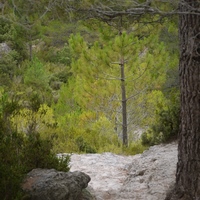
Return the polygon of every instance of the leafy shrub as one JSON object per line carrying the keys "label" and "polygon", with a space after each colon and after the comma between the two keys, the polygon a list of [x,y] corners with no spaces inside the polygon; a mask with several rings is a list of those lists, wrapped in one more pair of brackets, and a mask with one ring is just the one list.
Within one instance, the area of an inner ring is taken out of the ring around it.
{"label": "leafy shrub", "polygon": [[0,199],[5,200],[22,199],[21,196],[20,185],[22,181],[25,174],[29,171],[35,168],[53,168],[57,170],[69,171],[69,166],[70,156],[58,158],[56,154],[52,151],[53,147],[53,139],[42,139],[39,133],[33,132],[28,135],[17,133],[14,128],[10,119],[12,114],[18,110],[17,102],[13,101],[9,101],[8,95],[0,93]]}
{"label": "leafy shrub", "polygon": [[141,137],[143,146],[144,145],[153,145],[165,142],[167,142],[173,139],[176,139],[178,133],[179,125],[179,111],[180,109],[178,105],[174,105],[170,107],[169,106],[168,110],[161,110],[158,114],[158,118],[157,122],[150,127],[147,131],[143,133]]}
{"label": "leafy shrub", "polygon": [[68,156],[63,157],[59,158],[51,151],[52,147],[52,141],[46,139],[42,139],[38,134],[31,135],[26,138],[20,134],[14,132],[8,135],[1,131],[0,140],[0,164],[1,162],[0,169],[0,199],[10,200],[11,199],[15,199],[20,193],[20,185],[22,181],[24,174],[31,170],[35,168],[52,168],[56,169],[60,171],[65,171],[65,172],[69,171],[69,165],[70,157]]}
{"label": "leafy shrub", "polygon": [[0,199],[5,200],[9,200],[14,199],[14,197],[18,196],[20,189],[20,184],[22,180],[24,172],[24,169],[22,163],[21,156],[21,152],[20,150],[22,142],[23,144],[23,139],[19,134],[15,133],[9,134],[11,135],[7,135],[2,131],[0,131],[0,183]]}
{"label": "leafy shrub", "polygon": [[31,133],[27,138],[25,142],[23,152],[23,156],[24,164],[26,168],[26,171],[29,171],[35,168],[53,168],[59,170],[65,171],[65,172],[69,171],[69,163],[70,159],[69,156],[61,158],[63,160],[59,160],[55,153],[52,152],[53,147],[53,143],[52,140],[48,139],[43,139],[41,138],[39,133]]}
{"label": "leafy shrub", "polygon": [[80,152],[91,153],[97,153],[97,151],[86,142],[82,136],[80,136],[76,139],[76,143],[78,147]]}
{"label": "leafy shrub", "polygon": [[31,86],[37,90],[39,90],[39,89],[43,91],[47,90],[49,87],[49,81],[50,77],[45,69],[45,67],[43,63],[36,57],[35,57],[31,60],[33,61],[28,61],[25,63],[26,69],[24,73],[24,82],[27,86]]}
{"label": "leafy shrub", "polygon": [[144,145],[142,143],[139,139],[138,141],[132,142],[130,143],[128,147],[124,147],[123,145],[123,151],[122,153],[126,155],[134,155],[142,153],[148,148]]}

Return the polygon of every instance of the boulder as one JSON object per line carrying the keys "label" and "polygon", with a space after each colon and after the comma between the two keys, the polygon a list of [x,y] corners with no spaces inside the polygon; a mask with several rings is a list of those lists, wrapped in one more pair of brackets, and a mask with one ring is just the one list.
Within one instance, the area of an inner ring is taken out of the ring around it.
{"label": "boulder", "polygon": [[177,143],[172,143],[170,144],[166,144],[153,146],[148,150],[144,152],[141,156],[133,161],[128,167],[128,174],[127,178],[119,192],[117,199],[124,200],[164,200],[167,194],[175,184],[175,179],[177,160]]}
{"label": "boulder", "polygon": [[57,171],[54,169],[43,169],[37,168],[39,169],[34,169],[30,172],[26,176],[22,185],[22,189],[26,194],[24,198],[24,199],[29,200],[90,200],[94,198],[88,193],[88,191],[84,189],[87,187],[90,180],[90,177],[86,174],[82,172],[78,171],[72,172],[65,172]]}
{"label": "boulder", "polygon": [[5,43],[0,43],[0,58],[5,54],[9,53],[11,50],[11,48]]}

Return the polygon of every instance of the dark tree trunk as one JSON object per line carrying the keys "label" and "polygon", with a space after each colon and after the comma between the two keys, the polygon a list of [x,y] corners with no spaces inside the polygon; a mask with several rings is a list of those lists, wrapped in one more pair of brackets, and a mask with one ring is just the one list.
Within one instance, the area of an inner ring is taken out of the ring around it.
{"label": "dark tree trunk", "polygon": [[[188,14],[181,14],[180,17],[179,31],[180,37],[180,62],[179,69],[180,73],[181,105],[181,120],[179,136],[178,147],[178,160],[176,178],[176,185],[174,193],[171,199],[175,200],[179,199],[184,200],[200,200],[200,15]],[[181,12],[189,12],[191,13],[193,9],[195,10],[200,8],[200,2],[196,0],[188,0],[182,1],[180,0],[179,6]]]}
{"label": "dark tree trunk", "polygon": [[32,52],[32,42],[30,42],[29,45],[29,59],[31,62],[33,57]]}
{"label": "dark tree trunk", "polygon": [[[125,67],[124,56],[122,52],[121,54],[120,64],[121,78],[121,90],[122,104],[121,102],[122,108],[122,134],[123,142],[123,146],[127,147],[128,146],[128,142],[127,123],[127,101],[126,94],[125,73]],[[122,34],[122,30],[123,20],[121,15],[120,20],[119,33],[120,37]]]}
{"label": "dark tree trunk", "polygon": [[124,59],[122,58],[120,62],[121,74],[121,86],[122,102],[122,130],[123,144],[124,146],[128,146],[128,142],[127,125],[127,105],[126,90],[125,81],[124,64]]}

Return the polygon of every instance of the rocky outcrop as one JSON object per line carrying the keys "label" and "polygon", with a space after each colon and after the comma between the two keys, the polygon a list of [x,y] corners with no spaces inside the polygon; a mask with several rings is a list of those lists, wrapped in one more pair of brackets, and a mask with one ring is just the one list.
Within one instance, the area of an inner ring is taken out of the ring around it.
{"label": "rocky outcrop", "polygon": [[141,154],[140,158],[134,160],[129,166],[128,172],[128,176],[122,187],[119,192],[118,199],[128,200],[132,199],[133,200],[164,200],[167,193],[175,183],[175,178],[177,159],[177,146],[174,142],[173,144],[152,146],[149,150]]}
{"label": "rocky outcrop", "polygon": [[53,169],[35,169],[30,172],[27,175],[22,185],[23,192],[24,190],[27,196],[23,199],[30,200],[90,200],[94,198],[90,195],[90,194],[85,188],[87,187],[90,180],[90,177],[86,174],[82,172],[78,171],[72,172],[63,172],[57,171]]}
{"label": "rocky outcrop", "polygon": [[55,170],[35,169],[28,174],[23,184],[23,189],[29,195],[22,200],[92,200],[90,199],[103,200],[164,200],[167,193],[174,184],[175,182],[175,177],[177,158],[177,143],[171,143],[173,144],[157,145],[152,147],[143,153],[133,156],[126,156],[109,153],[97,154],[72,154],[71,159],[71,172],[66,173],[64,172],[59,172]]}
{"label": "rocky outcrop", "polygon": [[144,200],[164,200],[167,193],[170,188],[174,185],[175,181],[175,177],[177,158],[177,146],[177,143],[159,145],[153,146],[142,154],[140,154],[133,156],[128,156],[116,155],[111,153],[95,154],[83,154],[81,155],[73,154],[71,158],[71,171],[79,170],[87,173],[91,177],[91,181],[88,185],[93,188],[93,192],[90,192],[95,195],[97,200]]}

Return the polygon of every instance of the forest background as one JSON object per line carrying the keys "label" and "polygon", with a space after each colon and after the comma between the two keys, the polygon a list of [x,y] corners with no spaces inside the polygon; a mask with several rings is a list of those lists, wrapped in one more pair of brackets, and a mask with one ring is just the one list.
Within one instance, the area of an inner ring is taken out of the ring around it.
{"label": "forest background", "polygon": [[[18,0],[0,3],[1,14],[0,19],[0,95],[1,157],[3,163],[19,163],[18,167],[14,168],[13,175],[18,181],[14,171],[20,168],[23,172],[45,163],[59,165],[53,158],[56,153],[92,153],[111,152],[121,154],[133,154],[140,153],[149,146],[163,142],[168,142],[175,138],[178,132],[179,116],[179,95],[178,62],[179,53],[178,38],[178,20],[176,16],[166,17],[144,15],[140,24],[140,19],[134,20],[126,16],[110,20],[106,20],[80,13],[67,12],[68,5],[63,5],[57,1],[22,1]],[[155,2],[153,6],[166,10],[172,9],[173,4],[162,4]],[[86,9],[91,5],[91,1],[81,1],[74,6]],[[41,156],[41,160],[36,159],[35,155],[43,154],[45,150],[51,157],[49,163]],[[27,160],[26,169],[22,170],[19,161],[19,157]],[[12,151],[19,156],[13,161],[9,155]],[[124,126],[126,129],[127,137],[124,142]],[[12,194],[6,192],[3,199]],[[131,1],[125,1],[126,8]],[[10,184],[5,184],[8,190]]]}

